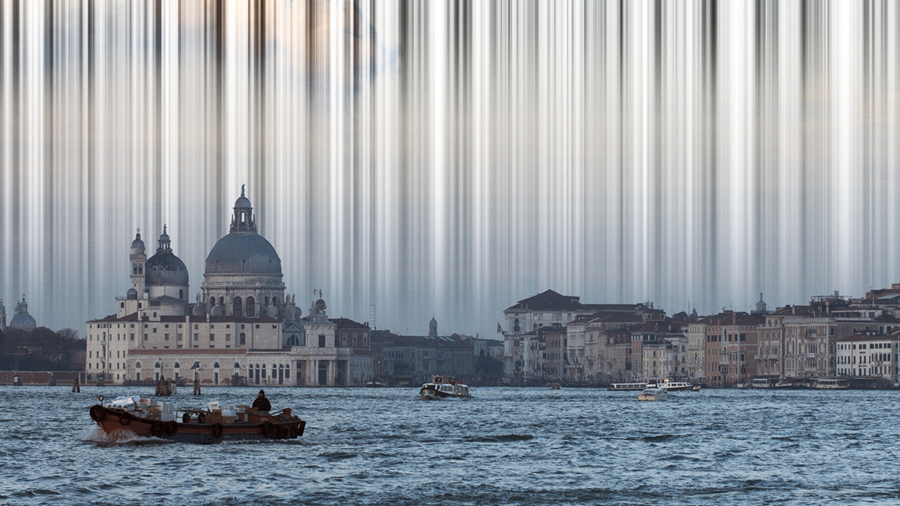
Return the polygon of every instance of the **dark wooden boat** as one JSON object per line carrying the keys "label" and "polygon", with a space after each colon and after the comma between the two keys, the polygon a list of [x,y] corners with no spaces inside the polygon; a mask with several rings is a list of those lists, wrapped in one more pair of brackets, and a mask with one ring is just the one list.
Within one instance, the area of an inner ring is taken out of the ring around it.
{"label": "dark wooden boat", "polygon": [[172,412],[181,415],[168,420],[153,408],[145,409],[109,405],[105,406],[101,397],[101,403],[90,407],[90,416],[108,435],[119,431],[129,431],[140,437],[154,437],[179,442],[206,444],[212,444],[227,441],[294,439],[303,435],[306,422],[291,413],[289,408],[273,414],[250,410],[242,414],[240,421],[206,410],[176,410]]}

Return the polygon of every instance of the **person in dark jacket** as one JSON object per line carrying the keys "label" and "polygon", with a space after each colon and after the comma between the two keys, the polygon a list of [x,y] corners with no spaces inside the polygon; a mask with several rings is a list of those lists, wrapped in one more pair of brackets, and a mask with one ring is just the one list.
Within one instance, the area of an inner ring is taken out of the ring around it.
{"label": "person in dark jacket", "polygon": [[252,407],[257,408],[258,411],[263,411],[267,412],[271,410],[271,405],[269,400],[265,396],[264,390],[260,390],[257,398],[253,401]]}

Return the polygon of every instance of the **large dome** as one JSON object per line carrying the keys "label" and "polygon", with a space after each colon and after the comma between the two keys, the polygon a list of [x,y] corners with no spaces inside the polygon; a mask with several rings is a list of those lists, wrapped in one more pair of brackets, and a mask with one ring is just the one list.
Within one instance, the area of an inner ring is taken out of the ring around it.
{"label": "large dome", "polygon": [[282,275],[281,261],[274,247],[263,237],[254,232],[232,232],[219,240],[210,252],[206,260],[206,274],[253,274]]}
{"label": "large dome", "polygon": [[187,286],[189,282],[188,270],[182,260],[170,252],[158,252],[145,262],[145,282],[146,286]]}

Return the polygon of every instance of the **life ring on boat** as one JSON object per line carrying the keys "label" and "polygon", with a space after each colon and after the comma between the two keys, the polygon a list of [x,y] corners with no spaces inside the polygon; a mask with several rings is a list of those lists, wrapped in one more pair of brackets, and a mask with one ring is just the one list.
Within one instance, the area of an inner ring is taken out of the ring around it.
{"label": "life ring on boat", "polygon": [[282,425],[278,425],[277,428],[277,438],[279,439],[283,439],[287,438],[288,434],[288,429],[286,426]]}
{"label": "life ring on boat", "polygon": [[199,413],[197,418],[197,422],[201,424],[204,424],[206,421],[206,415],[203,413]]}
{"label": "life ring on boat", "polygon": [[190,413],[184,413],[182,418],[182,422],[185,423],[189,423],[191,418],[191,417]]}
{"label": "life ring on boat", "polygon": [[271,438],[275,436],[275,425],[271,422],[267,421],[262,424],[262,432],[264,436]]}
{"label": "life ring on boat", "polygon": [[212,433],[213,437],[217,438],[221,438],[223,433],[223,427],[221,423],[216,423],[212,425]]}
{"label": "life ring on boat", "polygon": [[99,422],[105,418],[105,408],[100,405],[95,405],[90,408],[90,415],[93,420]]}
{"label": "life ring on boat", "polygon": [[166,422],[165,428],[166,432],[167,435],[171,436],[177,433],[178,429],[177,423],[173,420]]}
{"label": "life ring on boat", "polygon": [[133,420],[133,416],[129,413],[128,412],[124,412],[119,415],[121,425],[126,426],[130,424]]}
{"label": "life ring on boat", "polygon": [[297,430],[297,437],[302,437],[304,433],[306,424],[306,421],[302,420],[298,423]]}
{"label": "life ring on boat", "polygon": [[150,432],[152,436],[157,437],[161,436],[165,433],[166,429],[165,424],[160,421],[154,421],[150,428]]}

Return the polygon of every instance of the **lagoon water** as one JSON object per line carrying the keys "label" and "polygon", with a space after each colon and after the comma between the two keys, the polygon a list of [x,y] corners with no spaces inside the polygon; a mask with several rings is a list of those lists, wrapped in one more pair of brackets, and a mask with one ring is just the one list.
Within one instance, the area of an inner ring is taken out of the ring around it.
{"label": "lagoon water", "polygon": [[[637,392],[608,392],[600,389],[474,388],[472,400],[418,401],[415,388],[354,389],[266,388],[275,409],[289,406],[309,422],[304,437],[288,442],[240,443],[200,446],[149,440],[106,440],[87,414],[101,392],[109,398],[129,394],[150,395],[150,388],[84,387],[79,395],[65,387],[0,387],[0,504],[592,504],[745,504],[900,503],[900,425],[897,421],[900,391],[807,391],[709,390],[673,393],[666,402],[637,402]],[[198,400],[187,389],[171,398],[176,407],[195,407],[215,399],[227,404],[250,403],[256,388],[207,388]]]}

